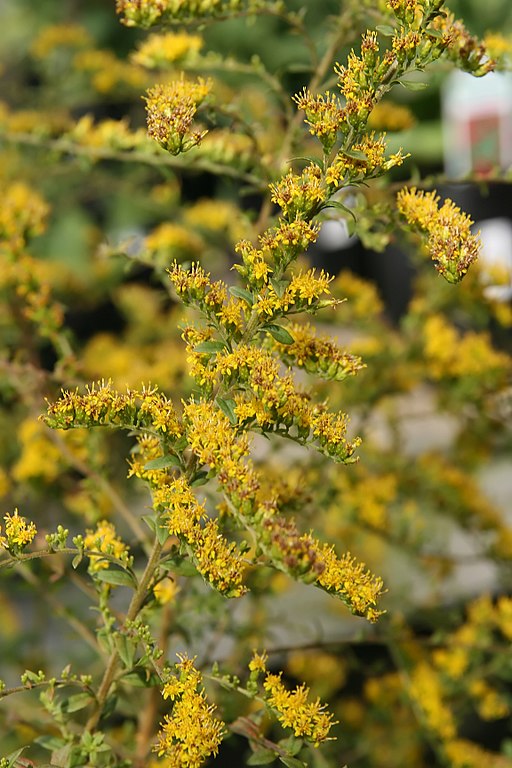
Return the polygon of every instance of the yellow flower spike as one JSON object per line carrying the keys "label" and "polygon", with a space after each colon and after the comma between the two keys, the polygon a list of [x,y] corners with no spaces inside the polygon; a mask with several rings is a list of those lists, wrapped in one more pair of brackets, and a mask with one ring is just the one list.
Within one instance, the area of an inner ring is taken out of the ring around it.
{"label": "yellow flower spike", "polygon": [[206,134],[206,130],[192,130],[198,107],[202,104],[212,89],[212,81],[199,78],[195,81],[186,81],[183,73],[179,80],[163,84],[159,84],[148,90],[146,100],[148,135],[155,140],[165,149],[174,155],[187,151],[200,143]]}
{"label": "yellow flower spike", "polygon": [[216,705],[208,703],[202,681],[202,675],[194,666],[194,660],[179,655],[180,661],[175,665],[176,675],[171,677],[165,682],[162,693],[163,697],[171,699],[173,706],[170,714],[165,715],[154,750],[159,756],[168,758],[174,768],[199,768],[209,756],[217,754],[225,732],[224,723],[215,717]]}
{"label": "yellow flower spike", "polygon": [[97,524],[96,530],[87,529],[84,539],[84,545],[86,549],[98,551],[98,554],[89,554],[89,571],[93,573],[104,569],[108,569],[110,564],[108,559],[102,557],[101,553],[109,554],[119,559],[125,558],[128,554],[128,548],[116,534],[115,528],[113,524],[104,520]]}
{"label": "yellow flower spike", "polygon": [[0,529],[0,545],[13,554],[20,554],[27,545],[31,543],[37,534],[37,530],[35,525],[32,521],[27,522],[26,518],[19,515],[17,507],[13,514],[7,513],[4,517],[4,531],[5,535],[1,535],[1,526]]}
{"label": "yellow flower spike", "polygon": [[326,711],[326,705],[321,703],[319,699],[309,701],[309,688],[303,684],[291,691],[287,690],[281,680],[281,674],[267,673],[263,685],[266,695],[266,702],[276,713],[279,720],[284,727],[292,728],[295,737],[303,737],[315,746],[329,739],[330,728],[335,724],[332,714]]}
{"label": "yellow flower spike", "polygon": [[422,234],[425,239],[425,244],[438,272],[451,284],[461,280],[477,257],[480,247],[480,242],[478,236],[471,234],[472,219],[464,213],[448,198],[440,208],[438,204],[440,199],[435,191],[429,192],[420,191],[415,188],[404,188],[397,195],[397,210],[413,230]]}

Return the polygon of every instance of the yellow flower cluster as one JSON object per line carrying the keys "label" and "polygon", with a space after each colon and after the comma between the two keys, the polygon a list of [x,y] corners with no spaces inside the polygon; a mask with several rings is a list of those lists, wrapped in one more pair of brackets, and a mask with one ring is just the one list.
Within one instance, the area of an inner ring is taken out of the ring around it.
{"label": "yellow flower cluster", "polygon": [[478,236],[471,234],[472,220],[458,208],[450,199],[446,199],[442,206],[437,206],[440,199],[434,191],[425,193],[414,188],[404,188],[397,194],[397,205],[400,213],[413,230],[422,234],[426,239],[425,244],[438,272],[450,283],[455,283],[462,279],[472,262],[477,258],[480,246]]}
{"label": "yellow flower cluster", "polygon": [[88,48],[91,44],[91,37],[85,28],[79,25],[69,24],[55,24],[43,28],[35,38],[31,45],[31,52],[33,56],[39,59],[45,59],[51,55],[56,50],[64,47],[73,49]]}
{"label": "yellow flower cluster", "polygon": [[171,715],[165,715],[158,737],[158,742],[154,748],[159,756],[165,756],[174,768],[199,768],[208,757],[217,754],[224,734],[224,724],[214,716],[216,706],[208,703],[202,681],[201,673],[194,667],[194,661],[184,656],[179,656],[180,660],[176,665],[177,676],[167,680],[163,688],[164,699],[170,698],[173,703]]}
{"label": "yellow flower cluster", "polygon": [[157,85],[147,91],[146,105],[148,128],[148,135],[156,141],[171,154],[175,155],[185,152],[198,145],[206,134],[207,130],[193,130],[193,123],[199,106],[204,102],[211,90],[212,82],[199,78],[195,81],[186,81],[183,73],[179,80]]}
{"label": "yellow flower cluster", "polygon": [[309,128],[311,135],[318,137],[322,144],[325,153],[329,153],[335,145],[345,117],[345,112],[341,106],[336,95],[328,91],[323,94],[314,95],[306,87],[292,98],[300,109],[305,112],[305,121]]}
{"label": "yellow flower cluster", "polygon": [[227,200],[222,200],[205,198],[199,200],[186,208],[183,214],[183,219],[186,224],[197,230],[215,233],[225,233],[229,242],[233,244],[244,236],[250,226],[243,213],[235,204]]}
{"label": "yellow flower cluster", "polygon": [[13,514],[7,513],[4,517],[4,535],[1,535],[1,525],[0,528],[0,545],[13,554],[20,554],[26,546],[32,542],[37,532],[35,524],[31,521],[27,522],[26,518],[19,515],[18,509],[15,509]]}
{"label": "yellow flower cluster", "polygon": [[148,258],[151,263],[164,268],[171,262],[178,260],[193,259],[198,257],[204,247],[201,237],[189,228],[176,223],[164,222],[147,235],[144,242],[144,247],[148,255],[141,258]]}
{"label": "yellow flower cluster", "polygon": [[92,115],[88,114],[80,118],[66,135],[75,142],[84,147],[98,148],[100,150],[128,151],[136,149],[145,149],[151,146],[143,129],[132,131],[126,120],[119,120],[107,119],[95,123]]}
{"label": "yellow flower cluster", "polygon": [[413,127],[415,123],[415,118],[412,111],[407,106],[396,104],[390,101],[382,101],[374,106],[368,120],[368,127],[373,130],[396,132],[407,130]]}
{"label": "yellow flower cluster", "polygon": [[177,415],[171,402],[154,388],[144,388],[140,391],[134,390],[127,390],[126,394],[120,394],[112,389],[111,383],[102,381],[87,388],[86,393],[63,391],[60,399],[53,403],[48,403],[46,423],[53,428],[68,429],[81,426],[116,426],[128,428],[140,428],[153,430],[158,434],[173,437],[180,437],[181,429]]}
{"label": "yellow flower cluster", "polygon": [[288,366],[295,365],[302,368],[311,374],[330,380],[341,381],[348,376],[354,375],[364,367],[361,359],[342,350],[327,336],[318,336],[310,324],[290,324],[288,330],[293,339],[292,344],[273,343],[283,361]]}
{"label": "yellow flower cluster", "polygon": [[127,26],[138,26],[146,28],[157,24],[190,21],[233,15],[240,11],[255,12],[266,6],[274,6],[279,7],[278,3],[267,0],[116,0],[116,11],[122,16],[121,21]]}
{"label": "yellow flower cluster", "polygon": [[153,492],[154,507],[161,512],[161,520],[171,534],[177,536],[188,545],[188,550],[199,573],[219,592],[229,597],[239,597],[246,592],[243,582],[245,567],[234,543],[229,543],[220,531],[218,520],[207,518],[204,505],[199,503],[183,475],[173,480],[161,483]]}
{"label": "yellow flower cluster", "polygon": [[319,698],[313,701],[309,701],[309,688],[304,684],[297,686],[292,692],[286,689],[281,679],[281,674],[267,673],[263,683],[263,687],[266,693],[266,702],[277,714],[279,720],[283,727],[292,729],[295,736],[303,737],[316,746],[328,739],[330,730],[334,723],[332,714],[326,711],[326,705],[322,704]]}
{"label": "yellow flower cluster", "polygon": [[485,749],[473,742],[466,739],[456,739],[445,745],[445,753],[450,762],[451,768],[510,768],[510,758],[506,756],[496,754]]}
{"label": "yellow flower cluster", "polygon": [[340,152],[326,171],[326,181],[330,188],[336,188],[376,177],[396,166],[400,166],[409,155],[403,155],[401,148],[387,159],[385,155],[386,146],[384,134],[378,137],[378,139],[373,132],[364,136],[360,141],[353,144],[350,150]]}
{"label": "yellow flower cluster", "polygon": [[437,672],[426,662],[420,662],[411,673],[410,694],[417,708],[423,715],[427,728],[444,741],[453,740],[456,735],[456,727],[451,710],[444,702],[442,688]]}
{"label": "yellow flower cluster", "polygon": [[151,35],[142,42],[132,57],[133,63],[148,68],[165,68],[185,61],[189,63],[195,59],[203,44],[202,38],[198,35],[192,35],[185,32],[174,33],[156,34]]}
{"label": "yellow flower cluster", "polygon": [[5,249],[13,253],[18,253],[26,243],[28,239],[44,232],[49,211],[49,207],[40,195],[23,182],[16,182],[4,189],[2,196],[2,205],[0,209],[0,253]]}
{"label": "yellow flower cluster", "polygon": [[355,614],[366,617],[370,621],[375,622],[383,612],[375,607],[384,590],[382,578],[373,575],[366,567],[364,563],[359,562],[347,552],[340,559],[336,554],[333,546],[325,544],[320,547],[320,561],[323,568],[317,580],[319,585],[327,591],[341,598]]}
{"label": "yellow flower cluster", "polygon": [[128,547],[116,534],[115,525],[105,520],[101,520],[97,525],[95,530],[87,529],[84,539],[84,548],[91,551],[88,555],[89,559],[89,571],[93,573],[109,568],[110,560],[104,557],[105,554],[128,563]]}
{"label": "yellow flower cluster", "polygon": [[297,218],[312,218],[326,200],[327,194],[323,181],[321,168],[315,164],[309,164],[299,176],[291,171],[278,182],[269,186],[272,201],[281,207],[286,221],[292,221]]}
{"label": "yellow flower cluster", "polygon": [[91,49],[78,52],[74,57],[72,64],[75,71],[87,73],[90,77],[91,86],[99,93],[104,94],[129,89],[138,91],[147,86],[148,77],[145,71],[138,66],[129,63],[117,57],[110,50]]}
{"label": "yellow flower cluster", "polygon": [[504,382],[506,373],[510,368],[510,359],[505,353],[494,350],[488,333],[469,332],[461,337],[455,328],[447,322],[443,316],[438,314],[428,317],[424,324],[425,353],[430,375],[434,378],[453,377],[457,378],[474,377],[497,384],[500,380]]}

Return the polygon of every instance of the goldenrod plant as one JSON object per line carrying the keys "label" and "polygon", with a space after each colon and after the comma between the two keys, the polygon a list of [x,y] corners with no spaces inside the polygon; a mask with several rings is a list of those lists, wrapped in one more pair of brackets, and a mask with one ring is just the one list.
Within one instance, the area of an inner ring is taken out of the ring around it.
{"label": "goldenrod plant", "polygon": [[[472,767],[512,765],[510,668],[512,531],[473,474],[484,461],[501,461],[510,449],[510,353],[499,334],[512,324],[511,306],[492,299],[478,264],[480,241],[469,216],[424,183],[412,164],[413,147],[399,146],[394,135],[414,128],[414,102],[399,103],[453,66],[480,78],[505,63],[511,47],[495,30],[486,35],[497,61],[441,0],[346,0],[312,9],[277,0],[116,0],[121,25],[141,30],[128,57],[96,45],[90,29],[61,22],[41,28],[26,47],[41,95],[25,106],[14,91],[0,109],[3,201],[0,217],[3,463],[0,479],[4,510],[0,531],[4,652],[0,693],[1,766],[200,768],[204,765],[284,765],[288,768]],[[373,248],[399,240],[417,265],[415,292],[399,328],[386,321],[375,287],[351,273],[332,274],[308,261],[326,221],[335,219]],[[449,543],[463,535],[477,547],[468,560],[493,562],[495,596],[459,597],[449,583],[459,562]],[[407,433],[419,413],[406,414],[419,397],[430,418],[453,425],[443,444],[407,447]],[[279,66],[272,66],[263,40],[293,41]],[[240,34],[251,55],[231,52],[225,42]],[[73,193],[83,208],[69,208]],[[483,726],[498,723],[491,738]]]}

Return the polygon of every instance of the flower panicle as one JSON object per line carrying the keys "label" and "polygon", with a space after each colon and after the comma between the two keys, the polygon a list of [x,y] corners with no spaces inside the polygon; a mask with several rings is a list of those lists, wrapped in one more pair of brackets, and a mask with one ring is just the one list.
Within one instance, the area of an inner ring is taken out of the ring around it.
{"label": "flower panicle", "polygon": [[455,283],[461,280],[477,257],[480,249],[480,242],[478,236],[471,233],[472,220],[455,205],[449,198],[439,207],[440,198],[435,191],[425,192],[413,187],[401,189],[397,196],[397,205],[399,213],[411,228],[423,236],[426,248],[432,259],[438,272],[450,283]]}

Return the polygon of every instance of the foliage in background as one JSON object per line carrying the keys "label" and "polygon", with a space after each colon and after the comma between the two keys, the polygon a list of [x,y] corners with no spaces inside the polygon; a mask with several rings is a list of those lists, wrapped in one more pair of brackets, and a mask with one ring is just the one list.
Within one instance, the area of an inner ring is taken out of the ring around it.
{"label": "foliage in background", "polygon": [[[299,766],[506,766],[512,763],[510,668],[512,531],[505,515],[482,493],[477,474],[510,458],[510,305],[496,302],[486,287],[508,277],[488,274],[475,261],[479,246],[470,221],[453,203],[406,181],[414,171],[414,145],[398,149],[401,134],[421,119],[421,88],[455,66],[479,76],[508,64],[511,43],[494,29],[486,36],[496,61],[439,0],[298,4],[249,0],[174,3],[167,0],[117,0],[125,37],[102,7],[91,6],[82,26],[42,3],[40,20],[19,24],[24,3],[5,17],[14,33],[4,63],[5,99],[0,105],[2,209],[0,213],[1,455],[2,686],[0,708],[1,766],[199,766],[206,762]],[[410,250],[415,272],[414,295],[398,328],[390,325],[374,286],[345,271],[334,279],[308,261],[325,220],[337,220],[371,248],[398,241]],[[492,563],[494,595],[458,596],[453,583],[461,568]]]}

